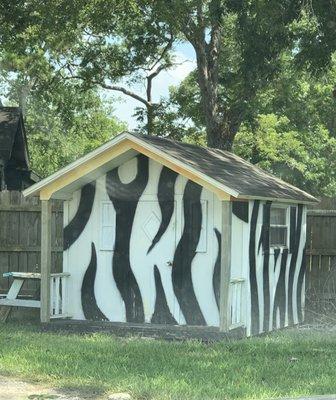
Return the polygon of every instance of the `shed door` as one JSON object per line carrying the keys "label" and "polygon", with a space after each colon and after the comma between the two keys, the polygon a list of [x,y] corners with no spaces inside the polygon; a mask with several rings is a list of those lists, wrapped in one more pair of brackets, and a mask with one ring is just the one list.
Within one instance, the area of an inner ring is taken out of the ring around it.
{"label": "shed door", "polygon": [[172,283],[172,268],[176,246],[176,201],[161,201],[160,204],[155,196],[146,196],[146,199],[139,201],[136,212],[131,236],[130,255],[130,262],[141,293],[144,311],[145,322],[163,324],[174,324],[178,323],[179,316]]}

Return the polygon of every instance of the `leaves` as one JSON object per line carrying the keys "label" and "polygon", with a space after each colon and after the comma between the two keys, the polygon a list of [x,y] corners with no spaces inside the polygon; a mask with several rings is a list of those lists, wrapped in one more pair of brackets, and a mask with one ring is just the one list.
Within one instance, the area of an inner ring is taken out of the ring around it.
{"label": "leaves", "polygon": [[329,132],[322,126],[317,126],[313,129],[303,131],[295,130],[287,117],[278,117],[274,114],[268,114],[258,116],[256,127],[252,130],[243,125],[236,137],[234,148],[234,152],[264,169],[276,175],[284,180],[312,193],[318,195],[335,193],[336,187],[336,175],[333,167],[336,161],[336,139],[330,137]]}
{"label": "leaves", "polygon": [[34,97],[30,99],[27,112],[26,129],[28,133],[28,140],[32,167],[40,176],[46,176],[52,173],[83,155],[94,149],[125,129],[125,125],[121,123],[112,116],[111,106],[103,106],[97,94],[91,91],[80,94],[76,88],[66,87],[63,93],[58,93],[46,100],[42,97]]}
{"label": "leaves", "polygon": [[[139,123],[139,130],[203,144],[207,138],[208,143],[230,148],[233,142],[235,151],[272,172],[314,193],[335,193],[335,174],[330,166],[335,162],[336,112],[336,62],[332,55],[336,49],[335,23],[336,19],[336,0],[317,1],[267,0],[238,1],[224,0],[127,0],[123,1],[113,0],[48,0],[42,3],[36,0],[13,0],[8,5],[0,4],[0,84],[8,102],[21,105],[26,113],[32,147],[34,165],[42,174],[52,170],[94,147],[123,127],[112,116],[109,107],[101,101],[97,88],[116,90],[137,99],[142,107],[136,111]],[[170,88],[170,98],[153,103],[151,75],[170,68],[174,61],[173,53],[174,43],[189,42],[195,50],[198,68],[177,88]],[[145,95],[132,92],[132,85],[143,83],[147,90]]]}

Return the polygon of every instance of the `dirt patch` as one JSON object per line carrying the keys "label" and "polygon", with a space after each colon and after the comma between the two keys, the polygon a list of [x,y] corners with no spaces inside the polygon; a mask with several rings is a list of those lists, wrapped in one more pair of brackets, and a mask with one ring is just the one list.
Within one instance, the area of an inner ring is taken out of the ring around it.
{"label": "dirt patch", "polygon": [[91,392],[79,393],[74,391],[53,388],[42,384],[27,382],[7,376],[0,375],[0,400],[81,400],[94,399],[99,400],[103,397]]}

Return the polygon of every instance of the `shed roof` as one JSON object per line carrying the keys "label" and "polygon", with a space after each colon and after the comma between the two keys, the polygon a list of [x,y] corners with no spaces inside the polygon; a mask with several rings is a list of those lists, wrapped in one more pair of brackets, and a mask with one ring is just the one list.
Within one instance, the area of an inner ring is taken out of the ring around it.
{"label": "shed roof", "polygon": [[142,139],[159,149],[166,152],[196,169],[229,187],[239,193],[239,197],[252,198],[266,198],[301,201],[318,201],[314,197],[307,193],[267,172],[236,155],[230,152],[213,148],[199,146],[151,136],[141,136]]}
{"label": "shed roof", "polygon": [[43,193],[45,198],[54,197],[62,198],[62,194],[69,193],[79,187],[93,179],[100,173],[107,172],[108,168],[118,165],[118,162],[112,163],[120,157],[125,161],[125,155],[133,156],[139,152],[148,156],[215,192],[221,197],[230,196],[239,199],[257,199],[277,201],[309,203],[317,202],[316,198],[301,190],[264,171],[239,157],[229,152],[217,149],[198,146],[157,137],[126,132],[121,134],[102,146],[52,175],[25,190],[24,195],[35,195]]}

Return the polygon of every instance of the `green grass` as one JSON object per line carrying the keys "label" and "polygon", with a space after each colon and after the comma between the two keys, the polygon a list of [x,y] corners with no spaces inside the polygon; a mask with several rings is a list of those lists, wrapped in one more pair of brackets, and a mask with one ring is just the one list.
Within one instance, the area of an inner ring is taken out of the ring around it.
{"label": "green grass", "polygon": [[[9,374],[17,377],[42,381],[58,388],[77,388],[98,393],[127,391],[137,399],[165,400],[170,399],[258,399],[285,396],[293,396],[336,393],[336,334],[304,333],[297,331],[290,331],[273,334],[267,337],[250,339],[229,343],[221,343],[206,345],[194,341],[174,343],[154,340],[117,338],[103,334],[83,335],[67,335],[51,333],[41,333],[36,326],[24,326],[11,323],[0,326],[0,374]],[[297,357],[297,361],[290,360]]]}

